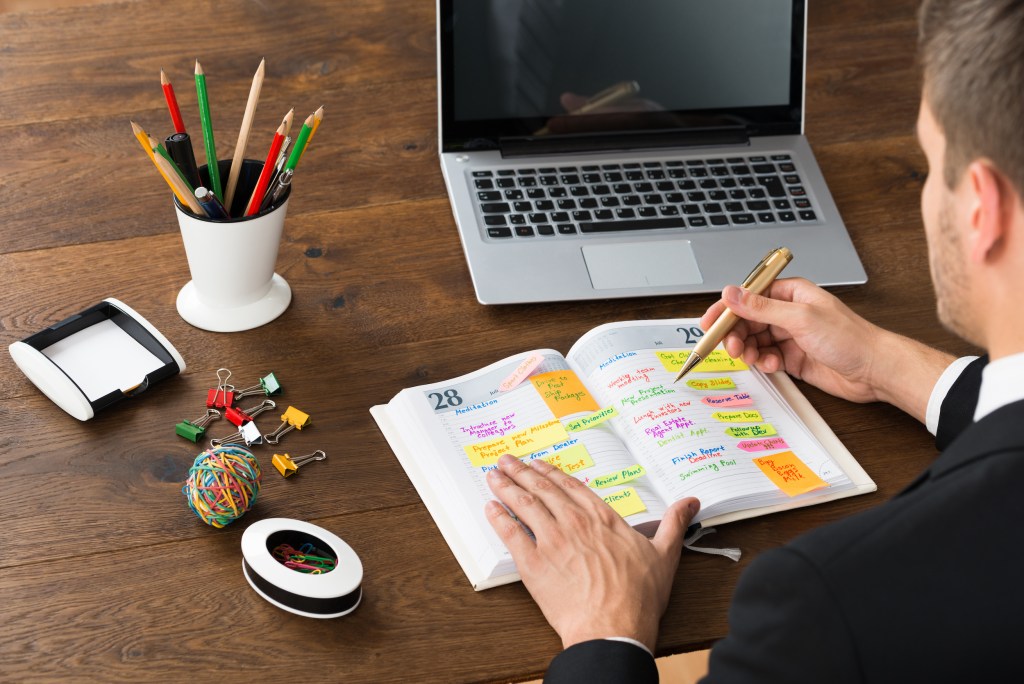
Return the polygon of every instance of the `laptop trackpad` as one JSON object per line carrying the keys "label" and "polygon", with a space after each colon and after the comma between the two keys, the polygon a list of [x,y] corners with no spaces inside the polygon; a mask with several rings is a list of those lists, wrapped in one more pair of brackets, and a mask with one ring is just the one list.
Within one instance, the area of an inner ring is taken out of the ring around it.
{"label": "laptop trackpad", "polygon": [[702,284],[703,280],[689,240],[674,240],[670,241],[635,243],[618,245],[614,244],[586,245],[581,248],[594,289],[609,289]]}

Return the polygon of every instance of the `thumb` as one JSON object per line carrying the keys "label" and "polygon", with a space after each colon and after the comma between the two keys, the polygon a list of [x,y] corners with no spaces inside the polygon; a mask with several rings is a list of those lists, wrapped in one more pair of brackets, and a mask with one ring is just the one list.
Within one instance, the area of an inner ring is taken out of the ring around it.
{"label": "thumb", "polygon": [[694,497],[689,497],[674,503],[666,512],[652,540],[656,548],[666,556],[672,558],[678,558],[683,544],[683,540],[687,529],[700,508],[700,501]]}
{"label": "thumb", "polygon": [[792,303],[763,296],[736,286],[728,286],[723,289],[722,298],[728,308],[738,317],[749,321],[788,328],[787,323],[791,317],[792,309]]}

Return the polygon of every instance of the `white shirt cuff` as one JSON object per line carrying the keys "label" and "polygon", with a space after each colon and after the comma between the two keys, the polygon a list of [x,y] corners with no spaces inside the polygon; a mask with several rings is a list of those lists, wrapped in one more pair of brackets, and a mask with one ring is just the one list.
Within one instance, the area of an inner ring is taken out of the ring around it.
{"label": "white shirt cuff", "polygon": [[941,375],[931,393],[926,412],[926,428],[932,435],[936,435],[942,404],[949,390],[967,366],[980,357],[974,356],[966,356],[954,360]]}
{"label": "white shirt cuff", "polygon": [[626,637],[607,637],[604,639],[609,640],[624,642],[634,645],[642,649],[646,652],[653,657],[653,653],[642,643],[634,639]]}

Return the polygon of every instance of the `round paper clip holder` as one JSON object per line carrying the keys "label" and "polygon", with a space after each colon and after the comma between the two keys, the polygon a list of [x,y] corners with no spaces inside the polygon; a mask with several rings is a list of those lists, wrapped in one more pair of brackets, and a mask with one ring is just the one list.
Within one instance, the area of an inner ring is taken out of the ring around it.
{"label": "round paper clip holder", "polygon": [[[333,618],[343,616],[353,611],[359,605],[362,596],[361,585],[363,570],[360,559],[348,544],[325,529],[303,521],[284,518],[268,518],[250,525],[243,534],[241,542],[243,574],[253,590],[273,605],[292,613],[310,618]],[[306,574],[287,567],[272,556],[273,549],[286,543],[296,548],[307,543],[332,555],[337,559],[335,569],[321,574]]]}

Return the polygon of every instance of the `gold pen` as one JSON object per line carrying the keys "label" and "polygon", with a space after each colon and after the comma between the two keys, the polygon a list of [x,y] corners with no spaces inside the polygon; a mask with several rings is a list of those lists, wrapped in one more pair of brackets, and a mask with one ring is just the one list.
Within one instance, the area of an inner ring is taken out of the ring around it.
{"label": "gold pen", "polygon": [[[677,382],[695,367],[717,347],[740,319],[727,307],[725,310],[695,346],[673,382]],[[756,294],[761,294],[766,290],[793,258],[791,251],[783,246],[770,251],[754,268],[744,281],[741,287]]]}
{"label": "gold pen", "polygon": [[[590,98],[580,107],[565,114],[565,116],[572,116],[586,114],[636,94],[641,89],[637,81],[624,81],[615,84],[601,91]],[[546,125],[533,134],[537,136],[545,135],[550,132]]]}

